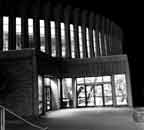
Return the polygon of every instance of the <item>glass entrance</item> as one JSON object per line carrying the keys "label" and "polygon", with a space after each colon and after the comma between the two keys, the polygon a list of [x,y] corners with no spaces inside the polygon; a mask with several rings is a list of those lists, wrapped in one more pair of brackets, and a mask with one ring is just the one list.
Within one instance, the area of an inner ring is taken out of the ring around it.
{"label": "glass entrance", "polygon": [[109,83],[105,84],[101,84],[93,85],[95,84],[89,85],[78,85],[77,87],[78,103],[77,105],[80,107],[81,106],[108,106],[113,105],[112,96],[112,89],[111,84],[107,84]]}

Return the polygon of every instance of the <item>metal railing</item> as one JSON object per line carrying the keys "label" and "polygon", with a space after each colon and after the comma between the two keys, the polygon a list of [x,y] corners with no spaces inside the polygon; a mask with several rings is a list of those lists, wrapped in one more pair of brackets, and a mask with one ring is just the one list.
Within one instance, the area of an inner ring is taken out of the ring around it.
{"label": "metal railing", "polygon": [[35,123],[32,123],[29,121],[23,118],[10,110],[1,105],[0,106],[0,127],[1,129],[0,130],[6,130],[6,115],[5,117],[6,114],[5,113],[7,112],[13,116],[17,118],[30,126],[41,130],[48,130],[48,127],[46,127],[44,128],[34,124]]}

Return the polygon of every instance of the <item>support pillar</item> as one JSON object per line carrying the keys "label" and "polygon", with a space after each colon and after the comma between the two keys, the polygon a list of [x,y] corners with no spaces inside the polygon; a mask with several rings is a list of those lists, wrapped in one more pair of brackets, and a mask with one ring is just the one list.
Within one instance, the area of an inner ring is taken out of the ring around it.
{"label": "support pillar", "polygon": [[100,23],[99,16],[97,14],[95,18],[95,24],[96,22],[95,27],[95,32],[96,46],[97,56],[100,56],[100,49],[99,36],[99,27],[98,29],[99,25],[99,21]]}
{"label": "support pillar", "polygon": [[9,27],[8,40],[9,41],[8,44],[8,50],[15,50],[16,48],[16,17],[14,16],[10,16],[9,19]]}
{"label": "support pillar", "polygon": [[[86,58],[88,57],[87,47],[89,47],[87,45],[86,32],[87,16],[88,11],[87,13],[87,11],[83,11],[82,14],[82,38],[83,52],[83,57]],[[91,50],[90,49],[90,51],[91,51]]]}
{"label": "support pillar", "polygon": [[58,6],[54,8],[54,13],[55,25],[55,29],[56,33],[55,31],[56,35],[56,57],[61,57],[62,55],[62,47],[61,42],[62,44],[61,39],[61,26],[60,28],[61,19],[62,11],[61,13],[62,10],[61,5],[58,5]]}
{"label": "support pillar", "polygon": [[0,51],[4,50],[3,49],[3,16],[0,16]]}
{"label": "support pillar", "polygon": [[75,50],[76,58],[80,58],[80,54],[79,45],[79,41],[78,30],[79,16],[79,9],[77,8],[73,10],[75,11],[73,13],[74,23],[74,36],[75,46]]}
{"label": "support pillar", "polygon": [[93,30],[94,22],[93,24],[94,20],[94,14],[92,13],[90,13],[89,20],[89,34],[90,48],[90,52],[91,58],[94,58],[95,55],[94,50],[93,35]]}
{"label": "support pillar", "polygon": [[70,6],[67,6],[64,11],[64,17],[65,31],[65,36],[66,40],[65,38],[66,42],[66,57],[71,58],[71,46],[70,33],[70,22],[71,8]]}

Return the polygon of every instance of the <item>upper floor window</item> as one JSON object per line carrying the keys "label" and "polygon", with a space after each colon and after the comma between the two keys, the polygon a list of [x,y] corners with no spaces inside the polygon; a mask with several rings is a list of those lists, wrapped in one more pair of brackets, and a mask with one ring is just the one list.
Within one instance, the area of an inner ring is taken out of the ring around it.
{"label": "upper floor window", "polygon": [[101,33],[99,31],[99,43],[100,55],[101,57],[103,55],[102,50],[102,44],[101,37]]}
{"label": "upper floor window", "polygon": [[65,33],[65,27],[64,23],[62,23],[60,24],[61,28],[61,45],[62,53],[62,57],[65,57],[66,55],[66,46]]}
{"label": "upper floor window", "polygon": [[75,58],[75,47],[74,34],[74,28],[73,24],[70,24],[70,33],[71,47],[71,54],[72,58]]}
{"label": "upper floor window", "polygon": [[82,30],[81,26],[78,26],[78,30],[79,42],[79,46],[80,54],[80,58],[83,58],[83,49],[82,36]]}
{"label": "upper floor window", "polygon": [[8,40],[9,26],[9,18],[5,16],[3,18],[3,51],[7,51],[8,49]]}
{"label": "upper floor window", "polygon": [[97,50],[96,47],[97,49],[96,43],[95,30],[93,30],[93,40],[94,52],[96,58],[97,54]]}
{"label": "upper floor window", "polygon": [[45,25],[44,20],[40,20],[40,50],[43,52],[45,52]]}
{"label": "upper floor window", "polygon": [[29,18],[28,21],[28,28],[29,42],[29,46],[32,47],[33,47],[33,38],[34,34],[33,25],[33,19]]}
{"label": "upper floor window", "polygon": [[16,50],[20,50],[22,48],[21,37],[21,18],[17,17],[16,20]]}
{"label": "upper floor window", "polygon": [[56,42],[55,29],[55,22],[53,21],[50,22],[51,28],[51,55],[52,57],[56,57]]}
{"label": "upper floor window", "polygon": [[90,59],[90,45],[89,34],[89,30],[90,29],[86,28],[86,36],[87,42],[86,40],[87,46],[88,59],[89,57]]}

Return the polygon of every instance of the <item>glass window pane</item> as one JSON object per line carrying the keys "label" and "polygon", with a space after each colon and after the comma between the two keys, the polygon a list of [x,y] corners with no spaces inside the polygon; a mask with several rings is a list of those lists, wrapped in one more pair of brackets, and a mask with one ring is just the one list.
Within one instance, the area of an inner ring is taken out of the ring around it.
{"label": "glass window pane", "polygon": [[71,54],[72,58],[75,58],[75,48],[74,35],[74,27],[71,23],[70,25],[70,33],[71,47]]}
{"label": "glass window pane", "polygon": [[80,98],[81,97],[85,97],[85,86],[83,85],[78,85],[77,88],[77,97]]}
{"label": "glass window pane", "polygon": [[85,83],[84,82],[84,78],[77,78],[77,84]]}
{"label": "glass window pane", "polygon": [[111,82],[111,76],[103,76],[103,82]]}
{"label": "glass window pane", "polygon": [[65,27],[64,23],[61,23],[61,42],[62,46],[61,44],[62,53],[62,57],[65,57],[66,55],[66,42],[65,38],[66,40],[65,35]]}
{"label": "glass window pane", "polygon": [[85,106],[86,105],[85,102],[85,98],[78,98],[78,106]]}
{"label": "glass window pane", "polygon": [[97,48],[96,44],[95,31],[94,29],[93,32],[93,44],[94,48],[95,58],[97,55],[97,49],[95,48]]}
{"label": "glass window pane", "polygon": [[52,57],[56,57],[56,45],[55,32],[55,22],[53,21],[50,22],[51,28],[51,49],[52,53],[51,51],[52,55],[51,53]]}
{"label": "glass window pane", "polygon": [[8,49],[8,37],[9,27],[9,23],[8,25],[9,21],[9,18],[5,16],[3,18],[3,51],[7,51]]}
{"label": "glass window pane", "polygon": [[90,46],[89,35],[89,31],[87,27],[86,29],[86,36],[87,42],[87,46],[88,58],[90,58]]}
{"label": "glass window pane", "polygon": [[117,106],[118,105],[127,105],[127,97],[116,97]]}
{"label": "glass window pane", "polygon": [[62,80],[62,84],[63,94],[63,98],[69,98],[67,99],[72,100],[72,79],[70,78],[66,78]]}
{"label": "glass window pane", "polygon": [[44,20],[40,20],[40,44],[41,42],[40,46],[40,50],[43,52],[45,52],[45,25]]}
{"label": "glass window pane", "polygon": [[115,75],[114,77],[115,81],[115,86],[116,96],[118,96],[127,95],[127,91],[126,82],[125,75],[123,74],[119,75]]}
{"label": "glass window pane", "polygon": [[96,82],[102,82],[102,76],[98,77],[96,77]]}
{"label": "glass window pane", "polygon": [[104,96],[112,96],[112,89],[111,84],[105,84],[103,85],[104,89]]}
{"label": "glass window pane", "polygon": [[100,56],[104,55],[103,54],[102,49],[101,37],[101,33],[99,31],[99,45],[100,49],[99,47],[100,51]]}
{"label": "glass window pane", "polygon": [[86,77],[85,79],[85,83],[95,83],[96,79],[95,77]]}
{"label": "glass window pane", "polygon": [[78,26],[78,30],[79,38],[79,46],[80,54],[80,58],[83,58],[83,49],[82,36],[82,30],[81,26]]}
{"label": "glass window pane", "polygon": [[96,85],[95,88],[95,96],[102,96],[102,86],[100,85]]}
{"label": "glass window pane", "polygon": [[103,104],[103,102],[102,97],[97,97],[95,98],[96,102],[96,106],[102,106]]}
{"label": "glass window pane", "polygon": [[44,78],[44,85],[46,86],[50,86],[51,84],[51,82],[50,78]]}
{"label": "glass window pane", "polygon": [[17,16],[16,21],[16,50],[21,50],[22,46],[21,39],[21,18],[18,18]]}
{"label": "glass window pane", "polygon": [[106,96],[104,97],[105,103],[105,105],[112,105],[113,104],[112,99],[112,97],[110,96]]}

